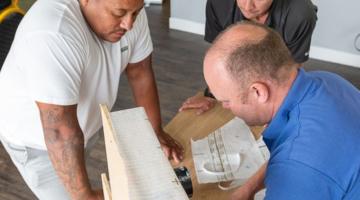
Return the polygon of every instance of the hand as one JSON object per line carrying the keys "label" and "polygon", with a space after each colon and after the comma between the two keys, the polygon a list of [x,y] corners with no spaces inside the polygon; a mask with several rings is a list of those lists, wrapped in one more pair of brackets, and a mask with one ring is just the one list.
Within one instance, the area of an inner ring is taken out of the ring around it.
{"label": "hand", "polygon": [[189,109],[197,109],[196,114],[199,115],[209,110],[215,106],[216,102],[216,100],[212,98],[208,97],[200,96],[196,95],[187,99],[182,105],[179,110],[179,112]]}
{"label": "hand", "polygon": [[104,196],[103,191],[102,189],[99,189],[95,190],[91,190],[91,193],[84,198],[82,199],[86,200],[84,199],[89,200],[104,200]]}
{"label": "hand", "polygon": [[251,190],[245,185],[244,185],[240,187],[231,194],[231,198],[229,199],[234,200],[254,200],[255,193]]}
{"label": "hand", "polygon": [[176,163],[176,164],[180,163],[183,158],[183,154],[184,150],[182,146],[175,140],[161,129],[160,133],[157,134],[158,139],[161,145],[163,151],[170,161],[171,160],[173,159]]}
{"label": "hand", "polygon": [[253,200],[255,196],[256,193],[262,189],[266,188],[265,187],[264,183],[267,166],[267,162],[266,162],[257,170],[258,171],[254,174],[240,187],[231,195],[231,200]]}

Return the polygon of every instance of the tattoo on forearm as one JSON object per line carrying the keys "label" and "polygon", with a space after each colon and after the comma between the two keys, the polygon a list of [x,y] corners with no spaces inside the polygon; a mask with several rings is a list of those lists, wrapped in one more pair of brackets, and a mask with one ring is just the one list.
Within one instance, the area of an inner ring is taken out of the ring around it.
{"label": "tattoo on forearm", "polygon": [[88,187],[86,177],[86,172],[82,167],[81,162],[84,162],[84,156],[83,158],[84,153],[83,142],[82,138],[69,138],[61,142],[61,145],[57,144],[54,145],[49,143],[48,148],[50,157],[53,163],[54,167],[58,173],[59,177],[63,180],[64,184],[71,194],[75,194],[80,195],[87,192]]}
{"label": "tattoo on forearm", "polygon": [[51,126],[55,126],[59,123],[63,123],[66,126],[70,128],[75,128],[77,124],[77,121],[74,119],[67,117],[66,113],[64,113],[64,110],[59,108],[52,108],[54,109],[42,110],[40,112],[43,125]]}
{"label": "tattoo on forearm", "polygon": [[45,139],[48,150],[49,156],[58,175],[73,198],[78,199],[85,199],[88,194],[90,187],[86,172],[84,160],[84,140],[83,135],[77,121],[76,114],[70,114],[65,112],[63,108],[51,108],[53,109],[41,110],[41,118],[43,126]]}

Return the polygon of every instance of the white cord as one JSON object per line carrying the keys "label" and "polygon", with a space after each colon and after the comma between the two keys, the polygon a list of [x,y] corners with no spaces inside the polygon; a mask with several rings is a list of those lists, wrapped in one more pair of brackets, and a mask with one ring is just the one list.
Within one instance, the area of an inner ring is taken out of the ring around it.
{"label": "white cord", "polygon": [[354,40],[354,48],[358,51],[360,51],[360,47],[356,44],[360,44],[360,40],[359,42],[360,37],[360,33],[358,34],[357,35]]}

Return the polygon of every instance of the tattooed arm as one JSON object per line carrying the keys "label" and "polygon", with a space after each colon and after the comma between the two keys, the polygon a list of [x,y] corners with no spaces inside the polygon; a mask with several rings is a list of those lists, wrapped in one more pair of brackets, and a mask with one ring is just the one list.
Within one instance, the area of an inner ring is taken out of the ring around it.
{"label": "tattooed arm", "polygon": [[43,128],[45,141],[48,151],[49,156],[54,168],[72,199],[77,200],[103,199],[101,190],[95,191],[91,189],[85,166],[84,153],[84,139],[83,134],[78,122],[77,115],[77,105],[63,106],[47,104],[36,102],[39,109]]}

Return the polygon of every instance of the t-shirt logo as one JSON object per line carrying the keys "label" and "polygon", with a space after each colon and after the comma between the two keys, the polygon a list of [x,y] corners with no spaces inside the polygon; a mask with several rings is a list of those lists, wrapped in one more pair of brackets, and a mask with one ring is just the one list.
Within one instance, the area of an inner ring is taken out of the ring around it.
{"label": "t-shirt logo", "polygon": [[128,46],[126,46],[124,47],[121,48],[121,53],[128,50]]}

